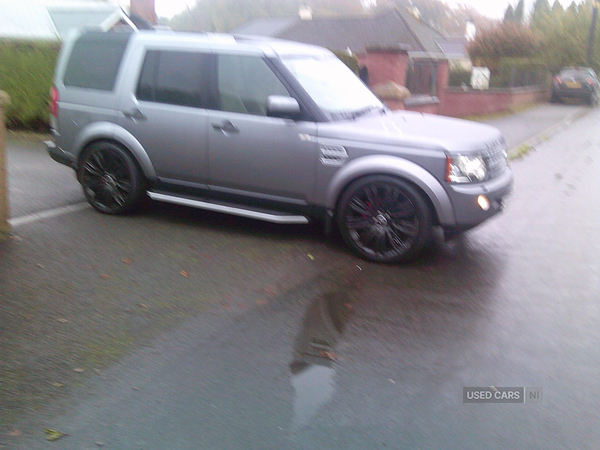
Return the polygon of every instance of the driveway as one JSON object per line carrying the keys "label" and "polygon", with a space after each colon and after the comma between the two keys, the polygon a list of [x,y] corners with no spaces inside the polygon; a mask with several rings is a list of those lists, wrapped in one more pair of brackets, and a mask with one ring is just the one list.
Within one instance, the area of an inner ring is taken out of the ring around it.
{"label": "driveway", "polygon": [[[0,268],[2,303],[2,405],[10,406],[3,419],[2,445],[17,449],[57,448],[232,449],[498,448],[593,449],[599,440],[599,372],[600,218],[591,207],[600,195],[600,111],[593,111],[537,146],[537,151],[512,164],[516,177],[515,193],[505,213],[450,244],[438,243],[416,262],[406,266],[381,266],[354,259],[336,239],[327,240],[317,228],[306,226],[285,227],[157,204],[144,214],[127,217],[102,216],[88,208],[47,217],[33,217],[15,227],[16,237],[1,249]],[[533,387],[542,401],[514,404],[463,404],[463,387]],[[44,427],[68,434],[53,444],[45,440]],[[77,201],[68,184],[66,205]]]}

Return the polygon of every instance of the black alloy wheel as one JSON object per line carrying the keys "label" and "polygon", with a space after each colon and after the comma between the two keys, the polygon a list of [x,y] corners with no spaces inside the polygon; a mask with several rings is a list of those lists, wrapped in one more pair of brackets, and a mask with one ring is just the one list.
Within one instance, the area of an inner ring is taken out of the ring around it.
{"label": "black alloy wheel", "polygon": [[417,189],[407,182],[391,176],[376,175],[363,178],[351,184],[340,199],[337,215],[337,219],[340,231],[346,243],[361,257],[372,261],[386,263],[405,261],[415,257],[429,241],[431,236],[432,222],[431,210]]}
{"label": "black alloy wheel", "polygon": [[82,185],[87,200],[98,211],[109,214],[119,214],[131,211],[139,202],[140,198],[145,192],[145,182],[136,163],[131,155],[121,147],[111,142],[95,142],[85,150],[82,156],[78,170],[78,179]]}
{"label": "black alloy wheel", "polygon": [[600,94],[598,90],[599,89],[592,89],[588,101],[588,105],[594,107],[598,105],[600,98]]}

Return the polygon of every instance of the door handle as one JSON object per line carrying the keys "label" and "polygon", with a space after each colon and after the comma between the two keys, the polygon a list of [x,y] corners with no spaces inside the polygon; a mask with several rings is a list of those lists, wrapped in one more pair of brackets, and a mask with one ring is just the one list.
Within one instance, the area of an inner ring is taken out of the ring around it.
{"label": "door handle", "polygon": [[224,135],[239,133],[239,128],[238,128],[234,125],[233,125],[231,121],[225,120],[227,121],[224,121],[220,124],[215,123],[211,124],[214,130],[221,131]]}
{"label": "door handle", "polygon": [[137,108],[134,108],[134,109],[128,112],[127,111],[123,111],[123,115],[127,118],[132,120],[135,122],[142,121],[146,120],[146,116]]}

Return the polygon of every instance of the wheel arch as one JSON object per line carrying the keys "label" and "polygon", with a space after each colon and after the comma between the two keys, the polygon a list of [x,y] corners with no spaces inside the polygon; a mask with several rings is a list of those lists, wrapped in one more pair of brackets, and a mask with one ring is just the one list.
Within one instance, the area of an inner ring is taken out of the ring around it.
{"label": "wheel arch", "polygon": [[106,141],[111,141],[122,147],[130,153],[139,166],[147,180],[155,181],[157,177],[156,172],[148,155],[143,147],[139,142],[131,133],[115,124],[108,122],[97,122],[86,127],[79,135],[74,145],[77,157],[76,161],[78,166],[84,150],[95,142]]}
{"label": "wheel arch", "polygon": [[390,156],[367,156],[362,158],[358,158],[343,166],[334,176],[329,184],[326,195],[326,207],[335,213],[340,199],[347,188],[356,181],[362,178],[373,175],[384,175],[391,176],[405,180],[415,187],[423,194],[424,199],[431,209],[436,224],[455,225],[455,216],[451,201],[444,188],[434,176],[420,166],[410,161],[401,158]]}

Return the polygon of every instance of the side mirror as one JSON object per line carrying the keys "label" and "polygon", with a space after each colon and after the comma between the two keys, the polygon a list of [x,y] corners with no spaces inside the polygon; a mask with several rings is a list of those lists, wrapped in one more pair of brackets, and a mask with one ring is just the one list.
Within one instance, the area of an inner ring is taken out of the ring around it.
{"label": "side mirror", "polygon": [[291,97],[272,95],[267,98],[267,116],[293,119],[298,118],[300,114],[300,106],[296,99]]}

